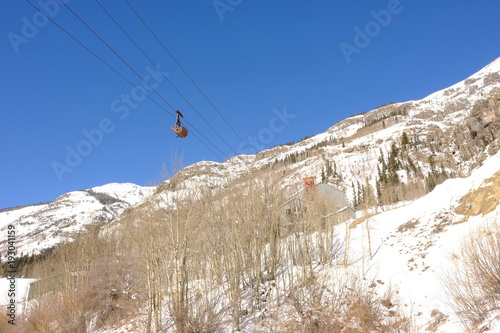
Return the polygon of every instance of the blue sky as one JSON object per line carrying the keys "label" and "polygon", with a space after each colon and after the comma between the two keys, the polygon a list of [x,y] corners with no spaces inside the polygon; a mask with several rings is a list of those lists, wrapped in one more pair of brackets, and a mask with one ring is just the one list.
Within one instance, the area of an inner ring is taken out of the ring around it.
{"label": "blue sky", "polygon": [[[1,59],[0,102],[0,155],[0,208],[49,201],[69,191],[85,189],[113,182],[129,182],[145,185],[160,181],[163,164],[172,171],[172,159],[182,159],[184,166],[202,160],[222,161],[230,156],[276,145],[322,132],[335,123],[351,115],[372,109],[387,102],[417,99],[462,80],[500,56],[500,1],[405,0],[348,1],[178,0],[129,1],[215,105],[224,119],[208,103],[137,18],[123,0],[99,0],[198,111],[193,110],[122,33],[93,0],[71,1],[67,4],[123,57],[173,108],[181,110],[209,149],[192,134],[181,140],[168,128],[174,124],[173,111],[152,91],[142,88],[161,108],[117,75],[22,0],[10,0],[0,3]],[[45,7],[49,16],[138,87],[146,85],[120,61],[57,0],[30,0],[40,8]]]}

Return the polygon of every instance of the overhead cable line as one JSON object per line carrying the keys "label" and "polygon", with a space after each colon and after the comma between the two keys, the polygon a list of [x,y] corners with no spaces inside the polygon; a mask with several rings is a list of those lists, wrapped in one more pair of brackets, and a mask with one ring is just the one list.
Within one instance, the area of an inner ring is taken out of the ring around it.
{"label": "overhead cable line", "polygon": [[[125,60],[105,41],[101,38],[99,34],[92,29],[85,21],[62,0],[59,0],[73,15],[93,33],[107,48],[111,51],[136,75],[161,99],[174,111],[177,110],[173,106],[160,95],[155,88],[154,88],[138,73],[133,68],[129,63]],[[201,136],[211,144],[223,155],[225,154],[200,131],[193,125],[188,121],[186,121],[192,128],[198,131]]]}
{"label": "overhead cable line", "polygon": [[[66,3],[62,0],[58,0],[79,20],[83,24],[114,54],[135,74],[161,99],[174,111],[176,110],[164,97],[159,94],[157,90],[153,87],[125,60],[96,32]],[[192,124],[188,120],[184,121],[189,124],[193,129],[197,130],[200,135],[208,142],[213,146],[224,156],[224,152],[216,145],[209,139],[199,130]]]}
{"label": "overhead cable line", "polygon": [[203,96],[206,100],[211,106],[219,115],[233,132],[240,140],[242,142],[249,148],[250,148],[246,142],[241,137],[237,132],[230,124],[223,115],[214,104],[208,97],[194,80],[164,44],[158,37],[141,16],[130,3],[128,0],[124,0],[131,9],[139,19],[145,26],[160,44],[166,52],[179,67],[189,79],[196,88]]}
{"label": "overhead cable line", "polygon": [[201,118],[216,134],[229,148],[232,152],[236,154],[234,150],[225,139],[221,136],[217,130],[213,128],[210,124],[203,116],[193,105],[182,93],[165,74],[161,71],[153,61],[131,36],[127,32],[117,21],[101,3],[99,0],[95,0],[101,8],[107,15],[118,27],[134,45],[147,59],[166,80],[174,89],[184,100]]}
{"label": "overhead cable line", "polygon": [[[28,4],[44,16],[62,31],[66,34],[86,50],[100,61],[107,67],[110,69],[133,87],[137,86],[119,72],[103,59],[100,57],[86,46],[79,40],[70,33],[56,22],[53,19],[38,8],[32,3],[28,0],[25,0]],[[139,90],[144,96],[148,98],[159,107],[166,112],[170,114],[168,110],[166,109],[150,96],[144,92],[139,89]],[[215,152],[194,133],[192,134],[209,150],[218,157],[222,159],[220,155]]]}

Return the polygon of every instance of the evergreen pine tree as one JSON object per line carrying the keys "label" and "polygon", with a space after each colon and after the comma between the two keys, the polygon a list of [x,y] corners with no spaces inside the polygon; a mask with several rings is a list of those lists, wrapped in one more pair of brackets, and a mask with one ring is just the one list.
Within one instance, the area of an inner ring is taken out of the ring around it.
{"label": "evergreen pine tree", "polygon": [[403,149],[406,149],[407,145],[409,145],[409,139],[405,131],[403,131],[402,135],[401,144]]}

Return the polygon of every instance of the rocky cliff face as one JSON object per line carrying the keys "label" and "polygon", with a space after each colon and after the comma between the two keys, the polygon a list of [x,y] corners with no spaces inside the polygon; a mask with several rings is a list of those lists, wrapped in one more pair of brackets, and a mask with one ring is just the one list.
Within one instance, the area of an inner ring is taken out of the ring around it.
{"label": "rocky cliff face", "polygon": [[449,174],[466,175],[474,168],[481,164],[485,157],[493,154],[498,150],[499,140],[494,133],[498,133],[498,96],[500,88],[500,58],[467,79],[447,88],[432,94],[420,100],[389,104],[368,112],[348,118],[330,127],[327,131],[292,145],[278,146],[241,159],[239,165],[232,160],[216,165],[217,175],[213,175],[213,169],[205,174],[206,162],[195,164],[182,171],[171,181],[167,181],[159,187],[159,191],[168,190],[172,183],[195,174],[202,174],[209,180],[212,188],[221,182],[225,184],[243,174],[272,175],[279,178],[283,188],[295,188],[304,176],[315,176],[320,179],[327,163],[334,165],[336,177],[330,177],[329,181],[337,182],[349,192],[353,192],[352,183],[360,182],[374,186],[381,157],[388,154],[393,143],[401,145],[403,132],[407,135],[411,144],[406,153],[423,175],[430,171],[429,156],[433,155],[433,161]]}
{"label": "rocky cliff face", "polygon": [[494,88],[487,98],[477,101],[465,123],[469,136],[469,138],[475,146],[481,147],[485,147],[493,143],[495,144],[489,148],[498,150],[498,141],[497,139],[500,128],[500,88]]}

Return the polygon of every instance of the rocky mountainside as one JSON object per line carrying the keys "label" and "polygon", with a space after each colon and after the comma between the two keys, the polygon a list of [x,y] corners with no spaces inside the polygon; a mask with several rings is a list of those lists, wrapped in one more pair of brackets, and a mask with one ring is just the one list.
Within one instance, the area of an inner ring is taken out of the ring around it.
{"label": "rocky mountainside", "polygon": [[223,163],[205,162],[196,163],[182,170],[158,187],[157,194],[188,189],[201,184],[211,188],[225,186],[243,175],[276,176],[283,188],[292,190],[301,184],[301,179],[306,176],[313,176],[334,183],[345,190],[353,202],[360,185],[370,185],[375,189],[382,168],[387,165],[393,143],[397,144],[397,148],[405,151],[396,169],[401,181],[405,182],[416,175],[424,179],[437,167],[449,177],[466,175],[499,149],[500,109],[500,59],[496,59],[484,68],[463,81],[419,100],[385,105],[371,111],[348,118],[334,125],[324,132],[294,144],[280,145],[253,155],[240,155]]}
{"label": "rocky mountainside", "polygon": [[[353,206],[359,204],[369,196],[377,196],[380,204],[413,199],[427,193],[425,188],[450,177],[464,176],[497,151],[500,145],[498,135],[500,127],[500,57],[465,80],[419,100],[400,103],[390,103],[374,110],[350,117],[330,127],[327,131],[296,143],[277,146],[254,155],[239,155],[221,163],[206,161],[198,162],[183,169],[157,187],[142,187],[130,184],[110,184],[84,191],[71,192],[60,197],[51,203],[4,210],[0,214],[0,232],[10,224],[16,225],[19,231],[19,251],[26,254],[36,252],[69,238],[88,224],[103,223],[117,218],[127,207],[140,204],[148,206],[148,202],[162,201],[167,204],[172,196],[186,195],[195,188],[223,189],[248,177],[274,178],[285,191],[293,192],[300,186],[302,177],[316,176],[318,180],[328,181],[346,192]],[[392,172],[397,175],[394,185],[400,196],[389,198],[382,197],[390,184],[388,175]],[[390,166],[395,144],[398,160]]]}

